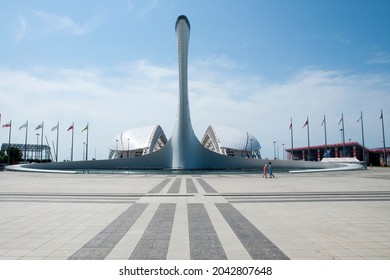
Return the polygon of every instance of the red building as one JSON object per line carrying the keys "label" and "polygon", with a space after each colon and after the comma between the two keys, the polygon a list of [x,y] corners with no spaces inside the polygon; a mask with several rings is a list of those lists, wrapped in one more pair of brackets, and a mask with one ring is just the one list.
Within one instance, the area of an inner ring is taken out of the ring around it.
{"label": "red building", "polygon": [[[354,157],[361,161],[364,161],[364,158],[367,165],[379,166],[384,164],[384,148],[376,148],[370,149],[364,146],[364,157],[363,155],[363,146],[357,142],[350,141],[352,142],[338,143],[334,144],[322,145],[306,147],[297,147],[286,149],[288,159],[300,160],[304,160],[319,161],[326,157],[336,158],[343,157]],[[386,147],[386,153],[388,158],[386,163],[389,163],[390,147]]]}

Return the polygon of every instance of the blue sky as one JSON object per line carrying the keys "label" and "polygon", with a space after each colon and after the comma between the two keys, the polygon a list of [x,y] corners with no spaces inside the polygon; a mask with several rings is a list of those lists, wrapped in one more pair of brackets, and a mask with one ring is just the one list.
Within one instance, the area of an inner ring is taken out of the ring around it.
{"label": "blue sky", "polygon": [[[124,1],[26,1],[16,0],[0,2],[0,110],[3,124],[13,119],[12,142],[24,143],[24,130],[17,129],[29,119],[29,143],[36,143],[35,127],[45,120],[45,134],[50,142],[56,138],[51,128],[60,122],[59,160],[70,158],[70,133],[65,130],[75,121],[75,159],[82,159],[82,144],[86,134],[80,131],[90,122],[90,155],[107,159],[109,144],[116,135],[126,129],[156,124],[160,124],[169,138],[173,130],[176,116],[178,87],[177,52],[174,24],[181,13],[187,16],[191,25],[189,56],[189,87],[192,121],[196,133],[201,139],[209,123],[234,127],[249,131],[258,138],[263,147],[262,157],[273,157],[273,141],[277,142],[281,154],[282,144],[290,148],[289,118],[293,118],[295,147],[307,145],[307,131],[302,127],[308,115],[310,126],[310,141],[312,145],[324,144],[324,133],[321,124],[324,114],[327,119],[328,143],[340,142],[341,137],[338,124],[343,112],[345,123],[345,138],[361,142],[360,124],[356,122],[363,110],[365,129],[365,142],[368,147],[382,147],[380,112],[383,108],[387,142],[390,143],[390,48],[390,1],[351,1],[267,0],[213,1],[209,0],[185,1],[172,0]],[[8,142],[8,129],[2,128],[0,132],[0,142]]]}

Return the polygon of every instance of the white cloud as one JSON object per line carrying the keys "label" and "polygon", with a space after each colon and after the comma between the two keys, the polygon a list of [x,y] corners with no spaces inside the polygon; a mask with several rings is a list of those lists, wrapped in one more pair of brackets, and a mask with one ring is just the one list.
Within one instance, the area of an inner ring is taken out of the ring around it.
{"label": "white cloud", "polygon": [[134,1],[132,0],[122,0],[122,5],[120,5],[120,15],[122,16],[126,16],[131,13],[134,9]]}
{"label": "white cloud", "polygon": [[16,33],[15,35],[15,39],[17,43],[20,43],[23,39],[25,35],[27,27],[27,23],[25,18],[21,15],[18,16],[19,29]]}
{"label": "white cloud", "polygon": [[147,2],[147,6],[141,10],[140,9],[139,15],[142,17],[144,17],[148,15],[152,10],[156,9],[159,5],[160,0],[150,0]]}
{"label": "white cloud", "polygon": [[97,28],[100,24],[97,18],[92,19],[83,24],[78,24],[73,20],[70,17],[46,12],[39,11],[35,11],[35,15],[42,19],[46,23],[48,31],[52,31],[63,30],[73,35],[84,35],[92,31]]}
{"label": "white cloud", "polygon": [[376,52],[373,56],[373,57],[369,59],[367,63],[370,64],[390,64],[390,54],[386,52]]}
{"label": "white cloud", "polygon": [[125,10],[130,11],[134,9],[134,5],[133,0],[124,0],[125,4]]}
{"label": "white cloud", "polygon": [[[274,84],[268,83],[260,77],[242,73],[242,67],[238,66],[235,72],[232,63],[225,66],[230,71],[210,67],[204,60],[192,62],[189,71],[189,89],[193,127],[200,139],[208,125],[217,124],[234,127],[249,131],[259,139],[263,147],[263,157],[273,157],[273,140],[281,147],[284,143],[287,149],[290,145],[290,132],[288,128],[292,116],[294,124],[294,146],[305,146],[307,142],[306,129],[302,129],[306,116],[310,117],[311,145],[323,144],[323,128],[320,124],[325,113],[327,117],[328,143],[340,142],[338,122],[344,112],[346,138],[361,141],[360,126],[356,121],[362,109],[364,114],[366,137],[366,146],[371,147],[381,146],[381,133],[379,119],[380,108],[384,108],[385,120],[389,120],[386,114],[390,114],[390,74],[368,74],[352,75],[337,71],[329,71],[309,69],[298,73],[285,82]],[[2,108],[3,121],[13,119],[14,127],[20,127],[28,118],[30,125],[29,141],[35,144],[36,138],[33,129],[44,119],[46,126],[45,133],[51,142],[56,135],[49,130],[60,120],[60,159],[70,158],[70,133],[65,130],[75,121],[75,159],[82,159],[82,143],[85,139],[85,133],[80,133],[86,124],[90,122],[90,154],[93,155],[96,147],[98,158],[106,158],[108,154],[108,146],[114,136],[125,129],[157,124],[161,125],[168,137],[170,137],[175,124],[178,95],[177,65],[154,65],[147,61],[141,60],[122,64],[110,69],[74,69],[36,68],[23,71],[0,67],[0,99],[8,105]],[[24,142],[24,132],[14,130],[13,142]],[[0,133],[0,141],[5,142],[6,134]],[[209,60],[215,66],[216,60]]]}
{"label": "white cloud", "polygon": [[[90,125],[91,148],[96,147],[100,158],[108,156],[107,145],[116,134],[124,129],[160,123],[167,129],[172,129],[172,123],[175,117],[176,99],[175,89],[169,77],[169,69],[165,69],[140,61],[128,65],[134,71],[123,72],[117,77],[110,76],[98,69],[57,69],[37,68],[26,71],[19,71],[8,69],[0,69],[0,99],[7,103],[7,107],[2,109],[3,118],[12,118],[16,128],[28,119],[32,128],[44,120],[47,128],[55,125],[60,120],[62,138],[67,134],[63,130],[74,121],[79,138],[84,136],[80,132],[82,128],[88,121]],[[66,150],[64,146],[70,139],[62,139],[62,151],[59,156],[66,159]],[[13,141],[25,142],[20,131],[13,134]],[[34,143],[34,131],[29,137],[30,142]],[[46,130],[48,137],[54,137],[51,132]],[[83,147],[79,145],[79,151]],[[6,137],[0,134],[1,138]]]}

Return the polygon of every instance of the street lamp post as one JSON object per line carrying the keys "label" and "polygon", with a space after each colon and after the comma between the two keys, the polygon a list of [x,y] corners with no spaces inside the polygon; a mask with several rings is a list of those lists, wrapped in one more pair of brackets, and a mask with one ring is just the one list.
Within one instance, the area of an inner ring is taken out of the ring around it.
{"label": "street lamp post", "polygon": [[129,159],[130,155],[129,142],[129,140],[131,139],[127,138],[128,144],[128,153],[127,154]]}
{"label": "street lamp post", "polygon": [[286,144],[282,144],[282,159],[285,160],[285,150],[284,145]]}
{"label": "street lamp post", "polygon": [[116,141],[116,153],[118,159],[119,157],[118,144],[118,140],[119,142],[118,138]]}
{"label": "street lamp post", "polygon": [[253,158],[253,154],[252,143],[253,139],[251,137],[250,141],[250,145],[251,143],[250,148],[250,157]]}
{"label": "street lamp post", "polygon": [[35,151],[35,157],[37,160],[37,151],[39,143],[39,138],[40,134],[38,133],[36,134],[37,138],[37,145]]}

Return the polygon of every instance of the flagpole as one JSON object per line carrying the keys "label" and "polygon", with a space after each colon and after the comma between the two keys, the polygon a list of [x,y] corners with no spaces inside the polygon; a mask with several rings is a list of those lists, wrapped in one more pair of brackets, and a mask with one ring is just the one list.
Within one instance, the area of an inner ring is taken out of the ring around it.
{"label": "flagpole", "polygon": [[[307,118],[302,128],[305,128],[303,127],[307,126],[308,142],[308,150],[307,157],[310,161],[310,145],[309,130],[309,120],[307,115]],[[306,160],[304,158],[304,155],[302,155],[302,160]]]}
{"label": "flagpole", "polygon": [[26,122],[26,128],[25,143],[25,159],[27,162],[27,142],[28,128],[28,119]]}
{"label": "flagpole", "polygon": [[309,162],[310,160],[310,141],[309,126],[309,120],[307,115],[307,127],[308,143],[308,154],[307,158]]}
{"label": "flagpole", "polygon": [[361,113],[360,117],[361,125],[362,137],[363,153],[363,162],[365,166],[366,164],[365,149],[364,135],[363,122],[363,115],[361,110]]}
{"label": "flagpole", "polygon": [[71,151],[71,161],[73,161],[73,157],[74,143],[74,121],[72,124],[72,136]]}
{"label": "flagpole", "polygon": [[291,140],[291,160],[294,160],[293,155],[293,148],[294,150],[293,141],[293,132],[292,117],[291,120],[290,124]]}
{"label": "flagpole", "polygon": [[86,145],[86,162],[88,159],[88,143],[89,129],[89,123],[87,123],[87,130]]}
{"label": "flagpole", "polygon": [[381,108],[381,112],[382,128],[382,135],[383,139],[384,155],[384,166],[387,166],[387,157],[386,150],[385,137],[384,124],[383,111]]}
{"label": "flagpole", "polygon": [[[54,160],[53,154],[52,153],[52,149],[51,151],[50,146],[47,136],[45,136],[46,144],[47,142],[47,147],[49,147],[49,151],[50,153],[48,159]],[[52,141],[53,145],[53,150],[55,150],[54,141]]]}
{"label": "flagpole", "polygon": [[345,157],[345,134],[344,125],[343,112],[342,115],[342,120],[341,118],[342,122],[342,132],[343,148],[343,157]]}
{"label": "flagpole", "polygon": [[[52,141],[52,145],[54,153],[55,155],[56,153],[56,147],[53,140]],[[47,135],[46,137],[46,141],[48,146],[50,146],[48,140],[47,139]],[[52,156],[50,156],[54,159],[52,160],[56,159]]]}
{"label": "flagpole", "polygon": [[58,120],[57,127],[57,132],[56,147],[56,162],[58,162],[58,145],[59,141],[58,143],[59,139],[59,122]]}
{"label": "flagpole", "polygon": [[324,128],[325,142],[325,153],[327,153],[327,138],[326,123],[326,117],[324,114],[324,121],[323,119]]}
{"label": "flagpole", "polygon": [[9,125],[10,123],[9,130],[9,135],[8,150],[8,166],[10,163],[10,150],[11,136],[12,124],[12,120],[10,120]]}
{"label": "flagpole", "polygon": [[41,131],[42,129],[41,134],[41,152],[40,159],[42,163],[43,155],[43,133],[44,125],[44,121],[42,121],[42,124]]}

